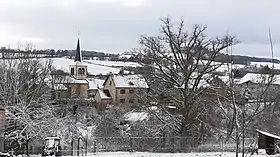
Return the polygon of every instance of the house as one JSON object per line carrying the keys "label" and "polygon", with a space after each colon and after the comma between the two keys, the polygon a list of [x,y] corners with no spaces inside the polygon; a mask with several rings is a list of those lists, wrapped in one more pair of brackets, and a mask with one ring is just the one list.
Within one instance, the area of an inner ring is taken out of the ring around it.
{"label": "house", "polygon": [[[198,92],[205,96],[209,96],[212,97],[214,93],[215,94],[218,94],[222,96],[226,96],[228,90],[227,89],[228,84],[223,79],[224,76],[220,76],[212,74],[203,74],[203,75],[200,80],[197,79],[198,75],[197,73],[193,73],[193,77],[189,78],[188,82],[188,86],[189,90],[200,91]],[[180,91],[185,88],[185,84],[182,84],[182,86],[176,88],[179,89],[179,91],[176,92],[176,95],[180,95]],[[180,99],[179,97],[176,98]],[[196,85],[194,84],[197,83]],[[199,82],[196,82],[197,81]]]}
{"label": "house", "polygon": [[244,97],[247,102],[254,103],[259,102],[257,103],[264,102],[269,103],[267,102],[273,103],[279,97],[280,87],[280,75],[264,74],[252,73],[248,73],[243,77],[242,77],[235,87],[235,93],[240,93],[240,94],[243,99]]}
{"label": "house", "polygon": [[98,91],[97,95],[96,93],[95,100],[102,106],[107,105],[106,103],[110,102],[111,103],[117,105],[122,104],[131,105],[135,105],[143,102],[141,97],[146,93],[148,92],[149,87],[146,81],[142,75],[136,74],[109,74],[104,83],[103,84],[103,89]]}
{"label": "house", "polygon": [[108,90],[106,94],[102,89],[98,89],[98,91],[95,96],[95,100],[97,104],[96,105],[97,110],[101,111],[105,109],[106,109],[107,105],[112,103],[112,99],[110,93],[109,95]]}

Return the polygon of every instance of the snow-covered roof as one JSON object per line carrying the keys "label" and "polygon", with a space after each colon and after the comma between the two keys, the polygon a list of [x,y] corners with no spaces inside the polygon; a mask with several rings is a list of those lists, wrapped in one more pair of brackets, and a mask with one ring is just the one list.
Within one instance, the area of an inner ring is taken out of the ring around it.
{"label": "snow-covered roof", "polygon": [[111,97],[109,97],[105,94],[103,90],[99,89],[98,88],[98,92],[102,100],[103,99],[111,99]]}
{"label": "snow-covered roof", "polygon": [[131,121],[132,122],[141,121],[145,120],[148,116],[148,113],[146,112],[129,112],[124,115],[125,120]]}
{"label": "snow-covered roof", "polygon": [[47,140],[48,139],[61,139],[58,137],[46,137],[45,139]]}
{"label": "snow-covered roof", "polygon": [[89,78],[85,79],[88,81],[90,91],[91,90],[96,90],[99,88],[97,87],[102,87],[105,80],[99,79]]}
{"label": "snow-covered roof", "polygon": [[123,88],[149,88],[147,83],[143,76],[138,74],[133,74],[135,75],[111,75],[113,76],[113,80],[115,84],[116,87]]}
{"label": "snow-covered roof", "polygon": [[280,140],[280,136],[275,135],[267,132],[263,131],[257,129],[256,131],[266,136],[267,136]]}
{"label": "snow-covered roof", "polygon": [[[197,86],[197,88],[206,88],[211,86],[207,81],[210,79],[208,78],[202,78],[199,82]],[[195,83],[196,79],[194,77],[193,79],[189,79],[188,86],[191,90],[192,89]],[[185,83],[184,85],[183,83],[181,87],[178,88],[184,88]]]}
{"label": "snow-covered roof", "polygon": [[53,86],[55,90],[67,90],[67,87],[65,85],[61,84],[54,84]]}
{"label": "snow-covered roof", "polygon": [[176,106],[172,105],[168,105],[170,106],[167,106],[167,108],[172,109],[176,109]]}
{"label": "snow-covered roof", "polygon": [[[224,84],[228,85],[230,84],[230,80],[229,76],[216,76],[224,82],[222,83],[226,83]],[[237,84],[240,82],[240,79],[238,79],[234,78],[233,81],[236,85]]]}
{"label": "snow-covered roof", "polygon": [[129,58],[136,55],[135,53],[129,52],[126,52],[122,53],[120,56],[119,54],[119,58]]}
{"label": "snow-covered roof", "polygon": [[82,84],[88,84],[87,80],[83,79],[79,80],[81,79],[76,79],[72,77],[68,76],[66,76],[66,80],[62,83],[69,83]]}
{"label": "snow-covered roof", "polygon": [[[243,84],[249,82],[255,83],[258,84],[264,83],[262,84],[268,84],[272,75],[266,74],[261,74],[251,73],[247,73],[245,76],[240,79],[239,84]],[[280,85],[280,75],[274,75],[272,79],[271,85],[272,84]]]}

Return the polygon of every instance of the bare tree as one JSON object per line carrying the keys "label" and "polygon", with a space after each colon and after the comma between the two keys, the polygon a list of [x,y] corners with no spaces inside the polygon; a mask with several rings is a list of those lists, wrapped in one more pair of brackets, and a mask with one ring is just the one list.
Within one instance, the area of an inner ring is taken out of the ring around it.
{"label": "bare tree", "polygon": [[[203,97],[205,91],[204,84],[210,80],[211,73],[221,66],[223,64],[215,61],[226,48],[239,42],[234,38],[236,37],[228,36],[209,38],[205,35],[206,26],[194,25],[192,31],[187,31],[183,20],[180,21],[177,27],[171,22],[170,18],[164,18],[162,21],[161,34],[155,37],[143,36],[140,41],[142,47],[140,49],[144,59],[142,63],[146,70],[145,75],[151,90],[148,94],[148,102],[157,102],[158,106],[166,113],[165,116],[169,116],[173,118],[176,124],[169,124],[161,115],[157,115],[163,124],[172,128],[176,133],[181,135],[181,137],[191,137],[197,129],[204,114],[202,109],[207,106]],[[177,116],[168,112],[164,104],[170,104],[171,101],[173,105],[175,105],[179,113]]]}
{"label": "bare tree", "polygon": [[[22,56],[22,54],[15,53],[10,55],[9,59],[5,59],[1,60],[1,64],[0,69],[2,76],[0,80],[0,92],[1,106],[5,108],[6,112],[7,126],[5,134],[7,143],[7,148],[12,147],[13,143],[21,149],[22,149],[23,144],[28,144],[29,141],[44,136],[49,133],[48,127],[52,125],[49,120],[53,118],[52,109],[50,103],[50,96],[49,89],[45,82],[45,78],[46,79],[50,71],[51,63],[50,61],[44,62],[40,60],[35,58],[31,59],[26,55]],[[32,47],[29,43],[26,47],[26,51],[31,50]],[[10,59],[12,58],[21,58],[19,59]]]}
{"label": "bare tree", "polygon": [[[230,138],[234,139],[236,143],[236,156],[238,156],[240,145],[242,143],[241,147],[242,149],[242,156],[246,155],[245,154],[245,137],[253,137],[256,129],[262,128],[266,128],[266,130],[273,130],[272,128],[267,126],[268,122],[273,122],[278,117],[274,114],[278,112],[277,104],[279,95],[277,91],[279,90],[279,86],[277,82],[279,76],[274,74],[274,70],[264,70],[259,74],[248,74],[245,81],[241,80],[242,84],[238,84],[234,81],[233,66],[232,58],[231,61],[228,65],[229,79],[229,95],[225,96],[217,95],[218,104],[216,100],[214,103],[220,108],[216,110],[221,112],[221,114],[225,115],[225,122],[229,125],[224,125],[225,123],[219,126],[223,126],[227,127],[219,130],[223,132],[222,130],[226,130],[226,141]],[[231,57],[232,55],[232,49],[227,49],[227,52],[231,51]],[[273,51],[272,53],[272,60],[273,58]]]}

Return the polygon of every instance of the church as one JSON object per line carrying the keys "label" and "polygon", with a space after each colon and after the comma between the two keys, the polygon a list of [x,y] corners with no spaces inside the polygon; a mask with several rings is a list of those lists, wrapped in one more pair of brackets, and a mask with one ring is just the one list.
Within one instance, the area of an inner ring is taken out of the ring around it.
{"label": "church", "polygon": [[52,82],[49,86],[53,89],[53,93],[54,93],[53,97],[56,103],[68,103],[66,104],[72,103],[74,107],[75,106],[77,107],[82,106],[91,107],[95,107],[96,105],[94,98],[95,95],[98,90],[99,83],[101,86],[103,82],[103,80],[102,80],[91,78],[88,77],[87,69],[87,65],[82,61],[82,54],[80,46],[80,41],[78,38],[77,45],[75,55],[75,57],[72,64],[69,65],[69,72],[71,72],[67,75],[58,75],[52,76]]}

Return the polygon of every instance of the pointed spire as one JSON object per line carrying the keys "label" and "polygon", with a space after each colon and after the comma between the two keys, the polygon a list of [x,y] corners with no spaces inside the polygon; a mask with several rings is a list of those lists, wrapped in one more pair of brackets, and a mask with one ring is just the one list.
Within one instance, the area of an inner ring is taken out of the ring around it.
{"label": "pointed spire", "polygon": [[77,42],[77,47],[76,51],[75,60],[74,59],[75,63],[77,61],[81,62],[82,60],[82,53],[81,52],[79,38]]}

